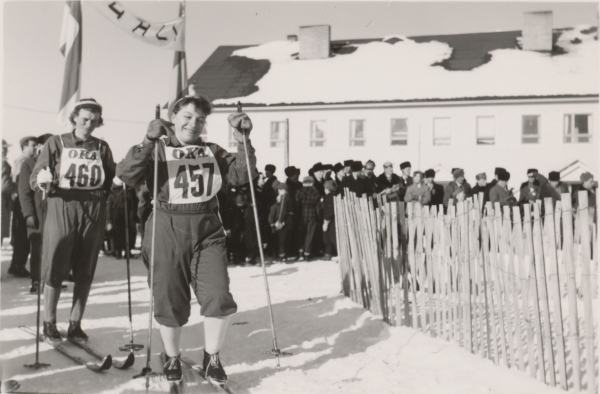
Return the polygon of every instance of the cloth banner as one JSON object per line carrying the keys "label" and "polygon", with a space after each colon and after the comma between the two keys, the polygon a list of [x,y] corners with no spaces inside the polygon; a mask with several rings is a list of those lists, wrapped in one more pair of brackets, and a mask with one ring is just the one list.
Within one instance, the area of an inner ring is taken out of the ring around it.
{"label": "cloth banner", "polygon": [[81,5],[80,1],[66,1],[63,16],[61,35],[59,46],[60,51],[65,58],[65,66],[62,91],[59,107],[58,121],[63,127],[68,128],[71,126],[69,116],[74,107],[75,103],[79,100],[81,73],[82,45],[82,20]]}
{"label": "cloth banner", "polygon": [[85,2],[130,35],[149,44],[169,50],[184,51],[184,35],[185,21],[184,16],[169,22],[149,22],[137,16],[120,2],[91,1]]}

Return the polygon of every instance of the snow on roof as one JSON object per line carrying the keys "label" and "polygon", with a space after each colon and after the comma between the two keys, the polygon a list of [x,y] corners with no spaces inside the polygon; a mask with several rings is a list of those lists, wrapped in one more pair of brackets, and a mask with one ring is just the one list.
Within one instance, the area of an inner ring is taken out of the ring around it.
{"label": "snow on roof", "polygon": [[[565,51],[545,53],[512,49],[499,49],[488,52],[492,60],[469,71],[450,71],[439,65],[452,56],[453,48],[446,43],[432,41],[420,43],[403,36],[387,36],[383,40],[353,45],[357,49],[350,54],[336,55],[326,59],[298,60],[299,42],[277,41],[233,51],[233,55],[258,60],[268,60],[271,64],[267,73],[256,83],[258,91],[244,97],[244,102],[260,104],[303,103],[338,103],[342,102],[449,99],[485,97],[547,96],[566,95],[597,95],[599,91],[597,30],[588,26],[579,26],[572,29],[564,29],[556,44]],[[241,97],[214,100],[214,104],[235,104]]]}

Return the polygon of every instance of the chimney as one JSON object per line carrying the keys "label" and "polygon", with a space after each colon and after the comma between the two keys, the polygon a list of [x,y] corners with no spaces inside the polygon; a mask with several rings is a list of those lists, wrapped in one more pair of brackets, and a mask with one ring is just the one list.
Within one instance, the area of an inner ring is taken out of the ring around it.
{"label": "chimney", "polygon": [[330,31],[331,29],[329,25],[319,25],[315,26],[301,26],[299,32],[299,60],[321,59],[328,58],[330,54]]}
{"label": "chimney", "polygon": [[552,32],[552,20],[553,16],[552,11],[541,11],[539,12],[530,12],[524,13],[524,20],[522,34],[522,49],[532,51],[551,51],[553,45]]}
{"label": "chimney", "polygon": [[298,36],[296,35],[287,35],[287,41],[294,42],[298,41]]}

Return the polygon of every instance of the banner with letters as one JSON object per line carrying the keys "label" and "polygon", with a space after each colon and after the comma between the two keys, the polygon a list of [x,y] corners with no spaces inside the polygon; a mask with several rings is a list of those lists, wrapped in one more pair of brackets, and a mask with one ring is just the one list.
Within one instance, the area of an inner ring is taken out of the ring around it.
{"label": "banner with letters", "polygon": [[149,22],[137,16],[120,2],[116,1],[91,1],[86,3],[99,12],[108,19],[130,35],[147,43],[165,49],[177,51],[185,51],[184,38],[185,19],[183,16],[175,20],[168,22]]}

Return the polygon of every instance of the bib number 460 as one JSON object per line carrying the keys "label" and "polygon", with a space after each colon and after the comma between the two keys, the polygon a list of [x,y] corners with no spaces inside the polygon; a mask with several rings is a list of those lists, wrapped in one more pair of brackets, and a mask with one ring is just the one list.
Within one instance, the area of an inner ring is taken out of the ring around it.
{"label": "bib number 460", "polygon": [[92,165],[91,170],[84,164],[79,165],[77,169],[76,164],[72,163],[65,174],[65,178],[69,180],[70,187],[74,188],[76,183],[78,187],[94,187],[98,186],[101,180],[101,170],[100,166],[96,165]]}
{"label": "bib number 460", "polygon": [[[201,197],[204,193],[204,179],[202,173],[202,168],[205,168],[209,170],[206,195],[210,196],[212,192],[212,187],[214,171],[214,163],[205,163],[200,165],[180,165],[177,171],[177,174],[174,183],[174,187],[183,189],[182,192],[182,198],[189,198],[189,192],[194,197]],[[190,188],[190,183],[193,186]]]}

